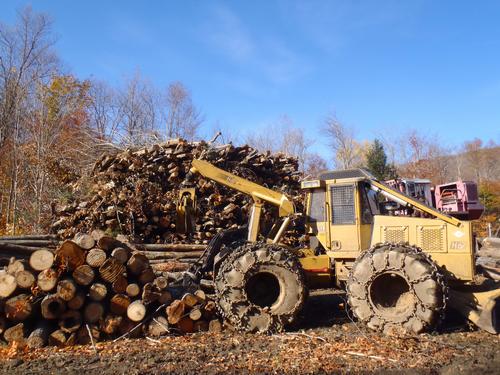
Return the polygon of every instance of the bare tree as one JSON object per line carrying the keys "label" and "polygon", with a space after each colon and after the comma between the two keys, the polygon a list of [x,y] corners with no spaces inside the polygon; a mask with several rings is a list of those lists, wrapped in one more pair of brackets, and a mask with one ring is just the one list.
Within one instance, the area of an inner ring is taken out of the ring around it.
{"label": "bare tree", "polygon": [[276,152],[280,152],[288,156],[292,156],[296,157],[299,163],[299,171],[304,172],[307,167],[308,160],[310,155],[309,150],[311,146],[314,142],[310,139],[306,137],[302,128],[294,126],[292,121],[287,115],[283,115],[276,123],[266,126],[265,130],[248,134],[245,140],[247,144],[263,152],[267,151]]}
{"label": "bare tree", "polygon": [[141,77],[138,72],[134,77],[126,82],[125,88],[119,95],[119,100],[120,122],[119,126],[121,133],[121,142],[127,145],[142,145],[159,139],[158,126],[159,117],[158,114],[158,94],[152,85]]}
{"label": "bare tree", "polygon": [[323,157],[316,153],[311,153],[308,157],[307,162],[305,166],[305,172],[304,170],[305,177],[317,178],[321,172],[328,170],[328,164]]}
{"label": "bare tree", "polygon": [[166,134],[167,138],[184,138],[188,140],[193,140],[196,136],[200,126],[203,122],[203,117],[200,112],[193,103],[191,94],[187,88],[180,82],[173,82],[168,86],[165,99],[165,110]]}
{"label": "bare tree", "polygon": [[325,121],[324,130],[329,140],[330,145],[334,151],[335,163],[336,168],[348,169],[362,165],[363,157],[362,146],[356,142],[352,128],[350,129],[340,122],[335,115],[329,115]]}
{"label": "bare tree", "polygon": [[122,113],[117,94],[115,90],[109,86],[106,82],[95,80],[91,82],[89,89],[89,118],[91,129],[94,131],[97,138],[102,141],[116,141],[116,137],[118,136],[119,125],[122,120],[123,113]]}
{"label": "bare tree", "polygon": [[454,172],[450,171],[451,158],[449,156],[449,152],[442,144],[439,138],[435,135],[428,135],[413,129],[402,136],[399,142],[400,148],[399,165],[398,169],[401,176],[412,178],[426,178],[431,179],[433,183],[438,184],[443,183],[454,177]]}
{"label": "bare tree", "polygon": [[17,23],[11,27],[0,23],[0,150],[2,163],[9,164],[8,173],[8,194],[2,194],[8,196],[6,215],[6,222],[12,224],[12,231],[15,232],[18,218],[19,175],[22,163],[19,150],[25,134],[25,124],[28,118],[27,113],[29,106],[27,102],[35,95],[37,86],[48,79],[58,68],[58,60],[52,50],[54,41],[51,37],[51,23],[46,15],[33,13],[32,9],[28,7],[18,13]]}

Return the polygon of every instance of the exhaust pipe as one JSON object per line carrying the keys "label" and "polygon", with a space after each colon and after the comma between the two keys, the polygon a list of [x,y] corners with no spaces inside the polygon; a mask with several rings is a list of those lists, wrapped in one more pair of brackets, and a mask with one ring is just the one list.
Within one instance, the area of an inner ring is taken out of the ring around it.
{"label": "exhaust pipe", "polygon": [[500,330],[500,283],[496,282],[488,285],[467,285],[458,289],[449,289],[449,305],[481,329],[493,334],[498,334]]}

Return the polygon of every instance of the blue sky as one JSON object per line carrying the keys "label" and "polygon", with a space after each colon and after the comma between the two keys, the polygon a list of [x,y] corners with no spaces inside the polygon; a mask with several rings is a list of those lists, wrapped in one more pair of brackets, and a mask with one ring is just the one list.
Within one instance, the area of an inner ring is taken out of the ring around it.
{"label": "blue sky", "polygon": [[70,72],[83,79],[92,77],[118,84],[138,70],[158,86],[163,87],[173,80],[180,80],[191,90],[195,102],[205,114],[207,134],[216,122],[242,136],[251,129],[264,129],[285,114],[298,126],[308,130],[315,142],[315,148],[325,156],[329,153],[319,130],[325,117],[333,111],[343,123],[355,128],[360,139],[372,139],[380,135],[394,135],[415,127],[428,134],[439,134],[445,146],[458,147],[465,139],[480,138],[500,142],[500,1],[176,1],[54,1],[3,1],[0,10],[0,22],[14,22],[16,10],[30,3],[34,10],[48,13],[54,19],[54,30],[58,38],[56,49]]}

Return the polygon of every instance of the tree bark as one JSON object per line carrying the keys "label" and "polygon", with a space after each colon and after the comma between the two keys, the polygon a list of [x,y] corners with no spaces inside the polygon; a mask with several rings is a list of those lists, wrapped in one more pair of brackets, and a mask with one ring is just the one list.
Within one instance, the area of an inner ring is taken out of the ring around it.
{"label": "tree bark", "polygon": [[32,349],[36,349],[44,347],[48,341],[48,337],[50,333],[51,329],[47,321],[42,320],[31,333],[28,337],[26,344],[27,343],[28,348]]}

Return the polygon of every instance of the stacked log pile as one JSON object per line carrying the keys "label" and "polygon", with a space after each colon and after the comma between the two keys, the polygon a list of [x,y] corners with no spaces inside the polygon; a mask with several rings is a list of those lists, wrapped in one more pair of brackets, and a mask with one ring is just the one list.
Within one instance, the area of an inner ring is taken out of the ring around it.
{"label": "stacked log pile", "polygon": [[[302,208],[302,200],[299,190],[300,175],[297,160],[280,154],[275,155],[259,153],[249,146],[236,147],[232,145],[213,147],[204,142],[188,142],[181,140],[173,140],[163,144],[137,150],[129,150],[113,155],[105,155],[96,163],[91,177],[92,185],[88,200],[71,203],[59,209],[57,221],[52,226],[53,230],[64,238],[70,238],[77,232],[87,232],[95,228],[116,234],[120,233],[135,237],[143,243],[176,243],[207,244],[213,236],[221,230],[246,224],[251,202],[250,197],[198,176],[193,179],[197,194],[197,207],[196,222],[192,232],[187,234],[176,233],[176,207],[179,191],[191,166],[191,161],[195,158],[206,160],[223,169],[275,190],[283,192],[294,199],[298,213]],[[296,245],[301,232],[300,220],[294,220],[285,236],[284,243]],[[262,225],[263,232],[269,229],[273,222],[274,208],[267,208]]]}
{"label": "stacked log pile", "polygon": [[476,255],[477,255],[476,263],[486,276],[494,280],[500,280],[500,238],[492,237],[485,237],[481,242],[481,247],[478,251]]}
{"label": "stacked log pile", "polygon": [[12,259],[0,272],[0,335],[7,343],[20,342],[32,347],[51,345],[64,346],[126,336],[136,337],[141,335],[156,336],[168,333],[186,333],[210,330],[219,331],[221,326],[216,314],[215,303],[209,299],[203,290],[186,290],[169,282],[168,275],[163,276],[155,274],[146,256],[131,244],[106,235],[101,231],[93,231],[92,235],[79,233],[71,240],[66,240],[53,252],[47,249],[39,249],[32,252],[28,259]]}

